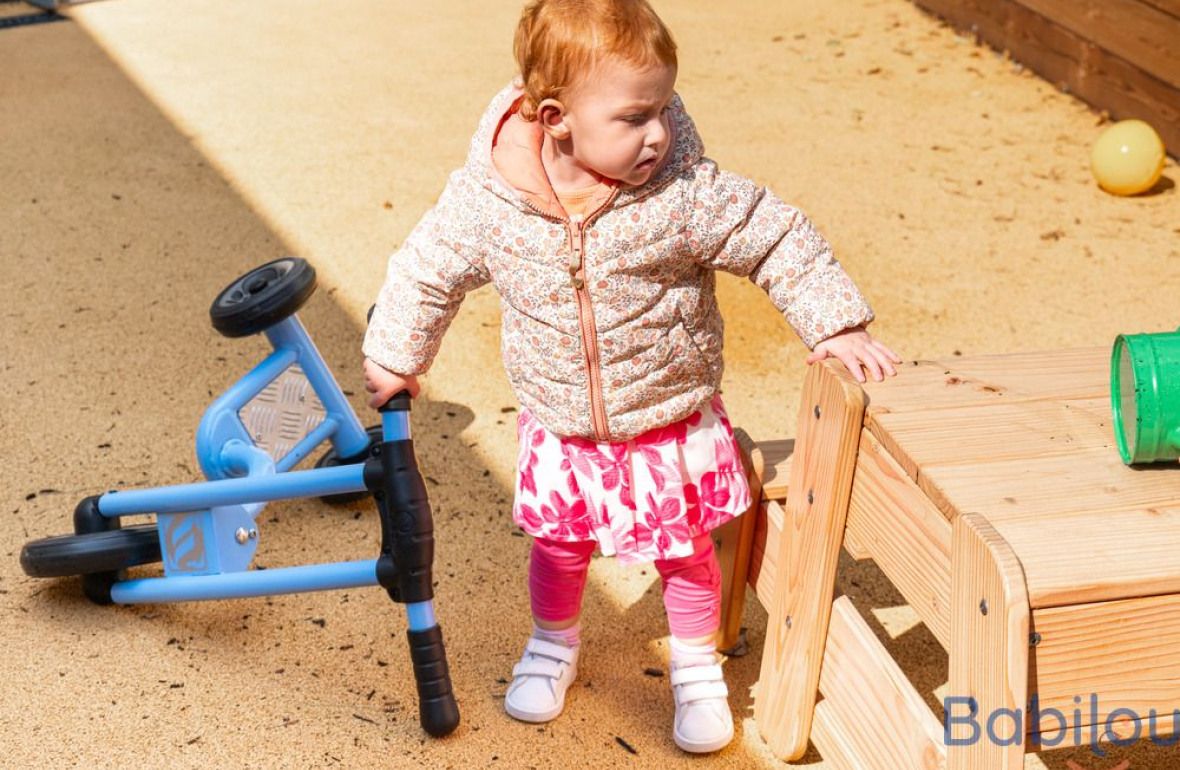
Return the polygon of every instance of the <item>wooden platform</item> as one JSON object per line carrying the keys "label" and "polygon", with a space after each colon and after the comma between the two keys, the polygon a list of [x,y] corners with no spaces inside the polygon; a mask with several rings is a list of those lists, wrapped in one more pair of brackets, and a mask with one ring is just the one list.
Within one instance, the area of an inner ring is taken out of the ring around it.
{"label": "wooden platform", "polygon": [[[841,546],[857,558],[872,558],[949,653],[950,694],[973,699],[984,716],[1000,709],[1026,709],[1034,696],[1041,710],[1072,714],[1078,697],[1098,701],[1082,728],[1110,722],[1119,737],[1141,727],[1154,708],[1158,735],[1170,733],[1172,712],[1180,702],[1180,467],[1126,468],[1114,447],[1109,420],[1108,349],[1100,348],[908,363],[895,379],[858,387],[836,363],[810,368],[794,438],[751,443],[748,456],[762,500],[744,535],[725,533],[724,563],[736,566],[768,610],[768,627],[754,712],[760,730],[774,751],[787,759],[801,755],[809,739],[840,768],[940,767],[985,769],[1022,767],[1023,752],[1040,750],[1043,731],[1056,731],[1054,723],[1029,724],[1012,747],[981,740],[967,747],[946,741],[939,715],[932,714],[846,599],[832,599],[836,554]],[[740,590],[729,588],[726,610],[741,603]],[[963,738],[963,726],[954,724],[951,736]],[[722,627],[733,634],[731,614]],[[744,560],[727,552],[747,550]]]}
{"label": "wooden platform", "polygon": [[1173,158],[1180,152],[1180,0],[914,0],[917,5],[945,19],[957,28],[974,32],[990,46],[1005,52],[1046,79],[1118,119],[1137,118],[1147,121],[1158,131]]}

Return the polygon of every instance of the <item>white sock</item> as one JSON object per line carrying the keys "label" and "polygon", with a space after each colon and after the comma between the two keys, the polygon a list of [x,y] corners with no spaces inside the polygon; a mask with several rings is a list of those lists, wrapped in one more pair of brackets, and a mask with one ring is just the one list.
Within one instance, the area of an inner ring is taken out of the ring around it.
{"label": "white sock", "polygon": [[717,644],[711,642],[695,645],[688,644],[674,636],[670,636],[671,660],[673,666],[700,663],[706,658],[713,659]]}
{"label": "white sock", "polygon": [[567,628],[561,629],[544,629],[540,627],[534,622],[533,631],[534,637],[571,647],[577,647],[580,643],[580,636],[581,626],[580,621]]}

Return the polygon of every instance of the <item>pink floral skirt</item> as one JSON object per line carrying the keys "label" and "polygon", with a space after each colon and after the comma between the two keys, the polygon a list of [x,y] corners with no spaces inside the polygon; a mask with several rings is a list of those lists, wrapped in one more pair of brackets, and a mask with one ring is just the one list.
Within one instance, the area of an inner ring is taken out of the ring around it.
{"label": "pink floral skirt", "polygon": [[545,429],[528,410],[521,410],[518,421],[519,456],[513,519],[528,535],[560,541],[596,541],[604,555],[617,555],[622,562],[644,562],[692,555],[694,538],[732,519],[750,507],[750,492],[734,436],[719,395],[709,403],[682,421],[649,431],[625,442],[612,443],[558,436]]}

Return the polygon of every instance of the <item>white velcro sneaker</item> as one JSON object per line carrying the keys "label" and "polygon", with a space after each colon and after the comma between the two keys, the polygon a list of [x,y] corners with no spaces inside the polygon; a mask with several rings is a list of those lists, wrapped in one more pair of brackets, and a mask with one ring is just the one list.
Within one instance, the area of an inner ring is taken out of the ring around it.
{"label": "white velcro sneaker", "polygon": [[733,720],[727,699],[728,690],[723,677],[722,666],[711,656],[701,656],[698,662],[688,662],[674,666],[670,677],[675,703],[674,740],[677,746],[686,752],[705,753],[716,751],[729,744],[734,734]]}
{"label": "white velcro sneaker", "polygon": [[514,666],[513,675],[514,679],[505,696],[505,709],[509,715],[519,720],[536,723],[547,722],[557,717],[563,710],[566,691],[576,676],[578,655],[580,646],[571,647],[530,636],[520,662]]}

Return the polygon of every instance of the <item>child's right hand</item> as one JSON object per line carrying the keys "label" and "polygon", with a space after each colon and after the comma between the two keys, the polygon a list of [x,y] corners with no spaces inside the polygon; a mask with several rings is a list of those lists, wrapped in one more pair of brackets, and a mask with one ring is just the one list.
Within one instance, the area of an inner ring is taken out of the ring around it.
{"label": "child's right hand", "polygon": [[860,325],[844,329],[818,343],[805,361],[810,365],[831,356],[841,361],[858,382],[865,382],[865,376],[862,372],[862,368],[870,374],[875,381],[882,381],[885,375],[892,376],[896,375],[895,363],[901,363],[901,358],[879,340],[876,340]]}
{"label": "child's right hand", "polygon": [[364,359],[363,369],[365,390],[371,394],[368,403],[370,407],[376,409],[382,406],[394,395],[404,389],[409,391],[412,399],[418,395],[420,388],[417,377],[413,375],[401,375],[388,370],[368,358]]}

